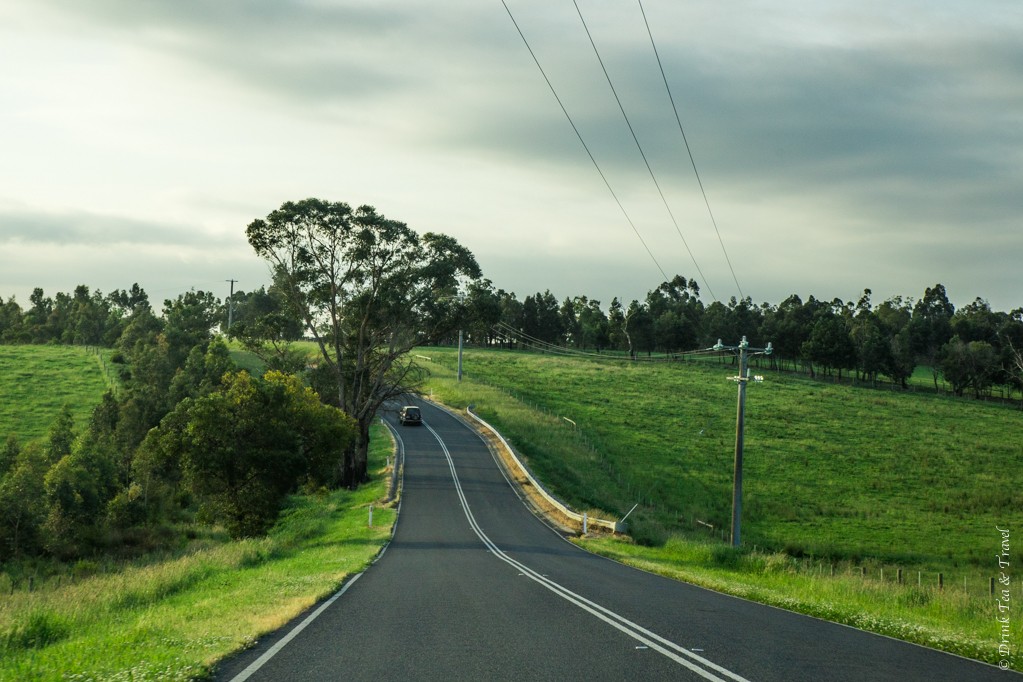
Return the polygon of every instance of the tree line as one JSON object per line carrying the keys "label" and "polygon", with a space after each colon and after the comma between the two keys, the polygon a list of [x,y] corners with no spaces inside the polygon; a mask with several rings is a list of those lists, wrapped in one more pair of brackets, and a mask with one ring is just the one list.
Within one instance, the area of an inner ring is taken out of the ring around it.
{"label": "tree line", "polygon": [[[750,298],[704,304],[696,282],[678,274],[627,305],[615,298],[605,311],[599,301],[583,295],[558,300],[549,290],[520,299],[484,278],[472,254],[448,235],[417,232],[367,206],[307,199],[283,204],[245,229],[251,247],[272,268],[272,285],[219,300],[210,292],[191,291],[165,301],[158,315],[139,285],[105,295],[84,285],[51,298],[36,288],[24,310],[12,297],[0,304],[0,343],[84,344],[111,347],[123,389],[105,394],[87,424],[78,429],[65,410],[44,442],[23,444],[9,437],[0,455],[0,557],[39,554],[72,557],[129,545],[150,546],[180,541],[180,529],[196,522],[222,524],[233,536],[259,535],[273,523],[288,494],[300,489],[357,486],[366,480],[369,425],[385,403],[419,387],[424,372],[409,351],[418,345],[453,342],[459,332],[479,346],[555,346],[635,357],[678,354],[746,337],[754,347],[773,342],[776,367],[841,379],[844,371],[872,384],[884,379],[904,388],[917,365],[926,365],[958,395],[984,396],[997,383],[1023,391],[1023,308],[997,313],[982,299],[956,310],[941,283],[927,289],[919,300],[897,296],[873,305],[869,288],[855,302],[790,296],[780,303],[755,305]],[[235,339],[263,359],[268,371],[260,378],[235,368],[224,337]],[[294,345],[300,339],[312,340],[315,355]]]}
{"label": "tree line", "polygon": [[[180,529],[194,523],[220,523],[235,537],[263,534],[274,521],[289,493],[344,486],[354,488],[366,480],[370,424],[386,401],[416,388],[422,375],[407,353],[414,346],[439,340],[459,324],[459,287],[481,274],[472,254],[450,237],[432,232],[421,235],[370,207],[310,199],[287,203],[246,228],[249,245],[273,268],[273,286],[220,302],[209,292],[191,291],[166,302],[157,316],[140,286],[104,295],[83,285],[51,299],[35,288],[26,311],[11,297],[0,308],[0,342],[108,345],[115,349],[111,360],[119,367],[123,391],[105,394],[85,428],[77,431],[68,409],[55,421],[46,443],[21,444],[11,436],[0,454],[0,559],[39,554],[70,558],[137,545],[152,547],[180,541]],[[236,369],[220,330],[263,358],[269,370],[260,378]],[[311,338],[319,352],[315,358],[292,344],[300,338]]]}
{"label": "tree line", "polygon": [[873,385],[884,379],[904,388],[917,366],[930,367],[936,390],[942,378],[956,395],[986,396],[996,384],[1023,391],[1023,307],[1007,312],[993,311],[988,303],[980,298],[956,310],[942,284],[926,288],[920,300],[895,296],[873,305],[869,288],[855,301],[823,300],[792,295],[777,304],[754,304],[750,298],[703,303],[697,282],[678,275],[626,306],[615,297],[605,312],[598,301],[583,295],[558,300],[549,290],[518,299],[515,294],[494,288],[489,280],[476,281],[467,287],[465,334],[470,343],[486,346],[559,346],[593,352],[618,351],[633,357],[678,354],[711,347],[720,339],[729,344],[746,337],[753,347],[772,343],[775,352],[769,359],[775,368],[806,372],[811,376],[842,377],[843,371]]}
{"label": "tree line", "polygon": [[43,442],[21,443],[12,434],[0,450],[0,560],[44,554],[68,560],[101,552],[151,549],[180,543],[188,526],[198,521],[222,524],[234,537],[263,533],[273,522],[287,494],[303,487],[312,490],[337,484],[336,451],[353,437],[354,423],[340,411],[323,403],[297,376],[271,371],[259,379],[235,368],[223,339],[214,334],[222,306],[210,292],[192,291],[165,302],[161,316],[154,312],[144,291],[137,286],[104,297],[80,285],[72,296],[45,297],[37,288],[29,310],[18,312],[12,299],[5,304],[0,336],[5,342],[88,343],[111,346],[123,390],[104,394],[87,424],[77,428],[66,406]]}

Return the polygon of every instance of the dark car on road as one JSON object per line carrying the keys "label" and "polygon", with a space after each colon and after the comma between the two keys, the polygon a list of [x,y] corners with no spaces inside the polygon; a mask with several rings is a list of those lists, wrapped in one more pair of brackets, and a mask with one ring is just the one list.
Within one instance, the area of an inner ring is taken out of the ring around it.
{"label": "dark car on road", "polygon": [[401,408],[399,415],[399,420],[402,425],[419,425],[423,421],[419,407],[415,406],[405,406]]}

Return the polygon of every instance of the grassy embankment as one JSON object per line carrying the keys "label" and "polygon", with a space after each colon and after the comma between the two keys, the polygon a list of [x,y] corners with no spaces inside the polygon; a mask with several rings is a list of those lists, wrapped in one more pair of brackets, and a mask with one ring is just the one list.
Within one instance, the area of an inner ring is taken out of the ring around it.
{"label": "grassy embankment", "polygon": [[[385,459],[391,453],[390,439],[380,430],[369,459],[374,481],[355,492],[337,491],[322,497],[295,496],[267,538],[233,541],[216,532],[173,555],[145,559],[101,569],[91,561],[68,567],[67,575],[53,577],[30,592],[20,588],[12,593],[9,580],[0,574],[0,680],[183,680],[205,677],[213,663],[281,625],[338,588],[345,578],[364,569],[388,539],[396,511],[378,505],[386,492]],[[368,505],[375,503],[372,528],[368,527]]]}
{"label": "grassy embankment", "polygon": [[[230,542],[220,528],[205,529],[184,549],[126,562],[100,557],[64,565],[41,559],[0,566],[0,680],[181,680],[205,677],[213,663],[294,617],[338,587],[345,578],[364,569],[389,538],[396,511],[379,505],[386,492],[385,463],[393,444],[382,425],[375,428],[369,463],[373,481],[355,492],[337,491],[324,496],[294,496],[278,523],[265,538]],[[40,346],[0,347],[2,370],[0,427],[16,433],[22,442],[44,437],[64,402],[71,402],[80,426],[107,387],[96,358],[80,349]],[[373,528],[368,527],[368,505],[376,503]],[[26,572],[33,577],[30,592]]]}
{"label": "grassy embankment", "polygon": [[77,427],[81,428],[87,423],[92,410],[106,390],[118,386],[110,362],[111,349],[42,345],[0,345],[0,439],[6,439],[8,435],[15,434],[21,444],[44,438],[65,404],[70,406]]}
{"label": "grassy embankment", "polygon": [[[641,505],[629,518],[635,535],[651,547],[605,538],[582,541],[589,548],[639,566],[732,593],[985,660],[996,661],[999,629],[988,579],[999,574],[1000,529],[1023,529],[1023,417],[1018,410],[969,400],[835,385],[790,375],[769,374],[765,383],[750,388],[747,404],[743,550],[734,551],[719,540],[730,519],[736,388],[727,378],[735,368],[702,363],[637,365],[474,350],[466,354],[466,381],[453,382],[454,352],[448,349],[421,350],[433,374],[428,387],[438,399],[459,407],[474,402],[482,416],[502,430],[549,487],[576,508],[619,518],[637,502]],[[1023,642],[1023,619],[1012,619],[1012,641]],[[1013,577],[1013,600],[1023,596],[1020,578]],[[943,574],[945,589],[937,589],[938,572]],[[901,567],[905,585],[895,583]]]}

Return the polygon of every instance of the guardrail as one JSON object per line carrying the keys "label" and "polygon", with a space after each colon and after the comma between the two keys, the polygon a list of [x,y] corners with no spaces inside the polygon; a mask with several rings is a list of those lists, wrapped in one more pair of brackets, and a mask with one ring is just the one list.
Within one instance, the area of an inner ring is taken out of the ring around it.
{"label": "guardrail", "polygon": [[585,533],[590,525],[614,532],[624,532],[624,524],[620,522],[590,518],[571,509],[549,494],[533,476],[501,434],[491,425],[474,413],[470,407],[466,407],[466,413],[473,419],[492,433],[507,451],[511,459],[517,466],[522,475],[533,485],[538,494],[542,496],[544,500],[566,517],[581,524]]}
{"label": "guardrail", "polygon": [[395,499],[398,495],[398,487],[402,478],[404,463],[404,443],[400,436],[393,426],[381,417],[380,421],[389,431],[394,439],[396,446],[394,456],[394,463],[391,472],[388,488],[388,493],[384,503],[389,503]]}

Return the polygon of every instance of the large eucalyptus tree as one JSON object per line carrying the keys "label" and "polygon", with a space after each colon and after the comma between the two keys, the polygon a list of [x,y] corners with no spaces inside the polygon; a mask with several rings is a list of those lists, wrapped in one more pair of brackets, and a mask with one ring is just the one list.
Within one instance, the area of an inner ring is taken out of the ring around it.
{"label": "large eucalyptus tree", "polygon": [[287,295],[319,349],[321,377],[325,375],[336,394],[331,401],[356,420],[357,436],[343,455],[338,477],[339,484],[354,487],[366,479],[370,425],[381,404],[414,386],[417,369],[408,352],[414,347],[441,338],[458,327],[462,305],[458,297],[462,286],[481,277],[480,269],[472,253],[449,236],[433,233],[417,234],[404,223],[387,218],[368,205],[353,210],[347,203],[310,199],[286,203],[263,219],[254,220],[247,228],[247,238],[257,254],[272,266],[276,286]]}

